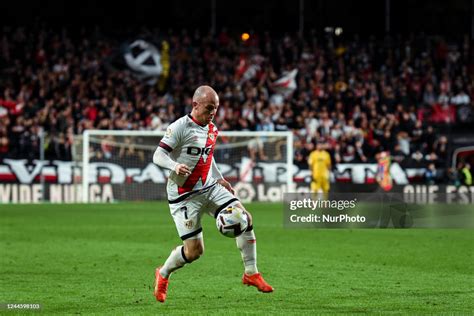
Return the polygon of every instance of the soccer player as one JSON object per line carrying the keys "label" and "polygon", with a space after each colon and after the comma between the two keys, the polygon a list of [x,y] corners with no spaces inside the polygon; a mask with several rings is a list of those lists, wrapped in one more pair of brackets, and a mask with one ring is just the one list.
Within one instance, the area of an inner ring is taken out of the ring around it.
{"label": "soccer player", "polygon": [[315,150],[311,152],[309,156],[308,161],[309,166],[312,173],[311,192],[318,193],[323,192],[326,199],[328,194],[330,186],[329,178],[330,174],[331,164],[331,159],[329,153],[323,148],[323,144],[320,142],[318,142]]}
{"label": "soccer player", "polygon": [[180,118],[170,125],[154,154],[153,162],[159,166],[170,170],[167,186],[168,199],[170,211],[183,244],[173,249],[164,264],[156,269],[154,294],[158,302],[164,302],[166,298],[169,279],[172,272],[197,259],[203,254],[204,246],[201,220],[202,214],[207,213],[215,217],[222,210],[230,206],[240,208],[248,214],[249,222],[247,230],[236,238],[237,246],[241,253],[244,265],[243,284],[256,287],[260,292],[272,292],[273,288],[267,284],[257,269],[256,238],[253,230],[251,214],[247,211],[235,196],[232,186],[222,176],[213,157],[218,132],[212,120],[216,114],[219,104],[218,94],[210,86],[199,86],[193,96],[191,113]]}

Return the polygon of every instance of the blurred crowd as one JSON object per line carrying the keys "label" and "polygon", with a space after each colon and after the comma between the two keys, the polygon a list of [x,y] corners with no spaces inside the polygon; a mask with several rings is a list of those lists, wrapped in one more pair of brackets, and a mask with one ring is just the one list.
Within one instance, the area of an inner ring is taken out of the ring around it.
{"label": "blurred crowd", "polygon": [[[473,109],[474,81],[473,47],[467,36],[457,41],[447,41],[440,37],[417,35],[381,39],[308,35],[304,38],[291,33],[275,37],[268,33],[254,34],[245,42],[224,29],[214,36],[194,30],[166,31],[142,28],[134,34],[110,35],[98,28],[69,31],[65,29],[53,30],[43,27],[33,29],[4,27],[0,36],[0,157],[37,158],[39,151],[39,132],[46,133],[46,158],[70,160],[74,136],[86,129],[163,130],[178,117],[190,111],[193,91],[198,85],[209,84],[220,94],[220,107],[214,121],[220,130],[294,131],[295,137],[295,164],[307,168],[306,160],[316,141],[324,141],[335,163],[354,163],[375,162],[376,153],[389,150],[393,160],[407,166],[427,166],[432,163],[437,169],[448,166],[449,138],[436,131],[436,123],[452,124],[456,119],[455,109],[464,106]],[[157,85],[142,81],[127,70],[113,67],[113,60],[117,58],[117,49],[124,41],[142,38],[155,43],[167,40],[170,46],[170,70],[166,86],[160,91]],[[278,94],[274,83],[285,71],[298,70],[295,91]]]}

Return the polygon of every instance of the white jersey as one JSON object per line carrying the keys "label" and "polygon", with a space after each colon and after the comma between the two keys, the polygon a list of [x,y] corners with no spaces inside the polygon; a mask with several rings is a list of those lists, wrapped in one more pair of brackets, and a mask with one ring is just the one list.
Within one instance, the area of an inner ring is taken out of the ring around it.
{"label": "white jersey", "polygon": [[202,125],[190,115],[186,115],[173,122],[168,128],[164,136],[158,146],[169,152],[172,159],[181,164],[185,164],[190,168],[191,172],[189,176],[179,176],[173,169],[170,173],[167,186],[168,199],[170,202],[183,199],[190,195],[194,192],[202,190],[214,185],[216,181],[212,174],[211,165],[212,165],[214,148],[217,140],[218,131],[214,124]]}

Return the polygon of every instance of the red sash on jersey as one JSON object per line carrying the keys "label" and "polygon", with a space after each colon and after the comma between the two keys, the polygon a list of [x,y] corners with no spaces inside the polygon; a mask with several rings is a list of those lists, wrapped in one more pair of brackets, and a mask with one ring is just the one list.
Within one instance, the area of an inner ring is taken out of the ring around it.
{"label": "red sash on jersey", "polygon": [[206,162],[203,157],[204,152],[202,152],[198,162],[186,180],[184,184],[180,187],[178,185],[178,194],[182,194],[187,192],[192,191],[197,182],[201,179],[203,186],[206,182],[212,162],[213,154],[218,132],[216,129],[214,132],[214,126],[211,122],[209,125],[208,136],[206,141],[205,148],[212,147],[209,153]]}

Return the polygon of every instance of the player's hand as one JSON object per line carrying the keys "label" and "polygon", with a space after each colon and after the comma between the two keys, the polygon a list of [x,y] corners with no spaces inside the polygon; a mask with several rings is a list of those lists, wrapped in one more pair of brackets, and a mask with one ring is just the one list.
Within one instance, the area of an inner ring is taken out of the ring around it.
{"label": "player's hand", "polygon": [[191,172],[189,168],[186,164],[177,164],[175,168],[175,171],[177,175],[182,176],[188,176]]}
{"label": "player's hand", "polygon": [[230,183],[224,179],[220,179],[216,181],[230,192],[233,194],[235,194],[235,191]]}

